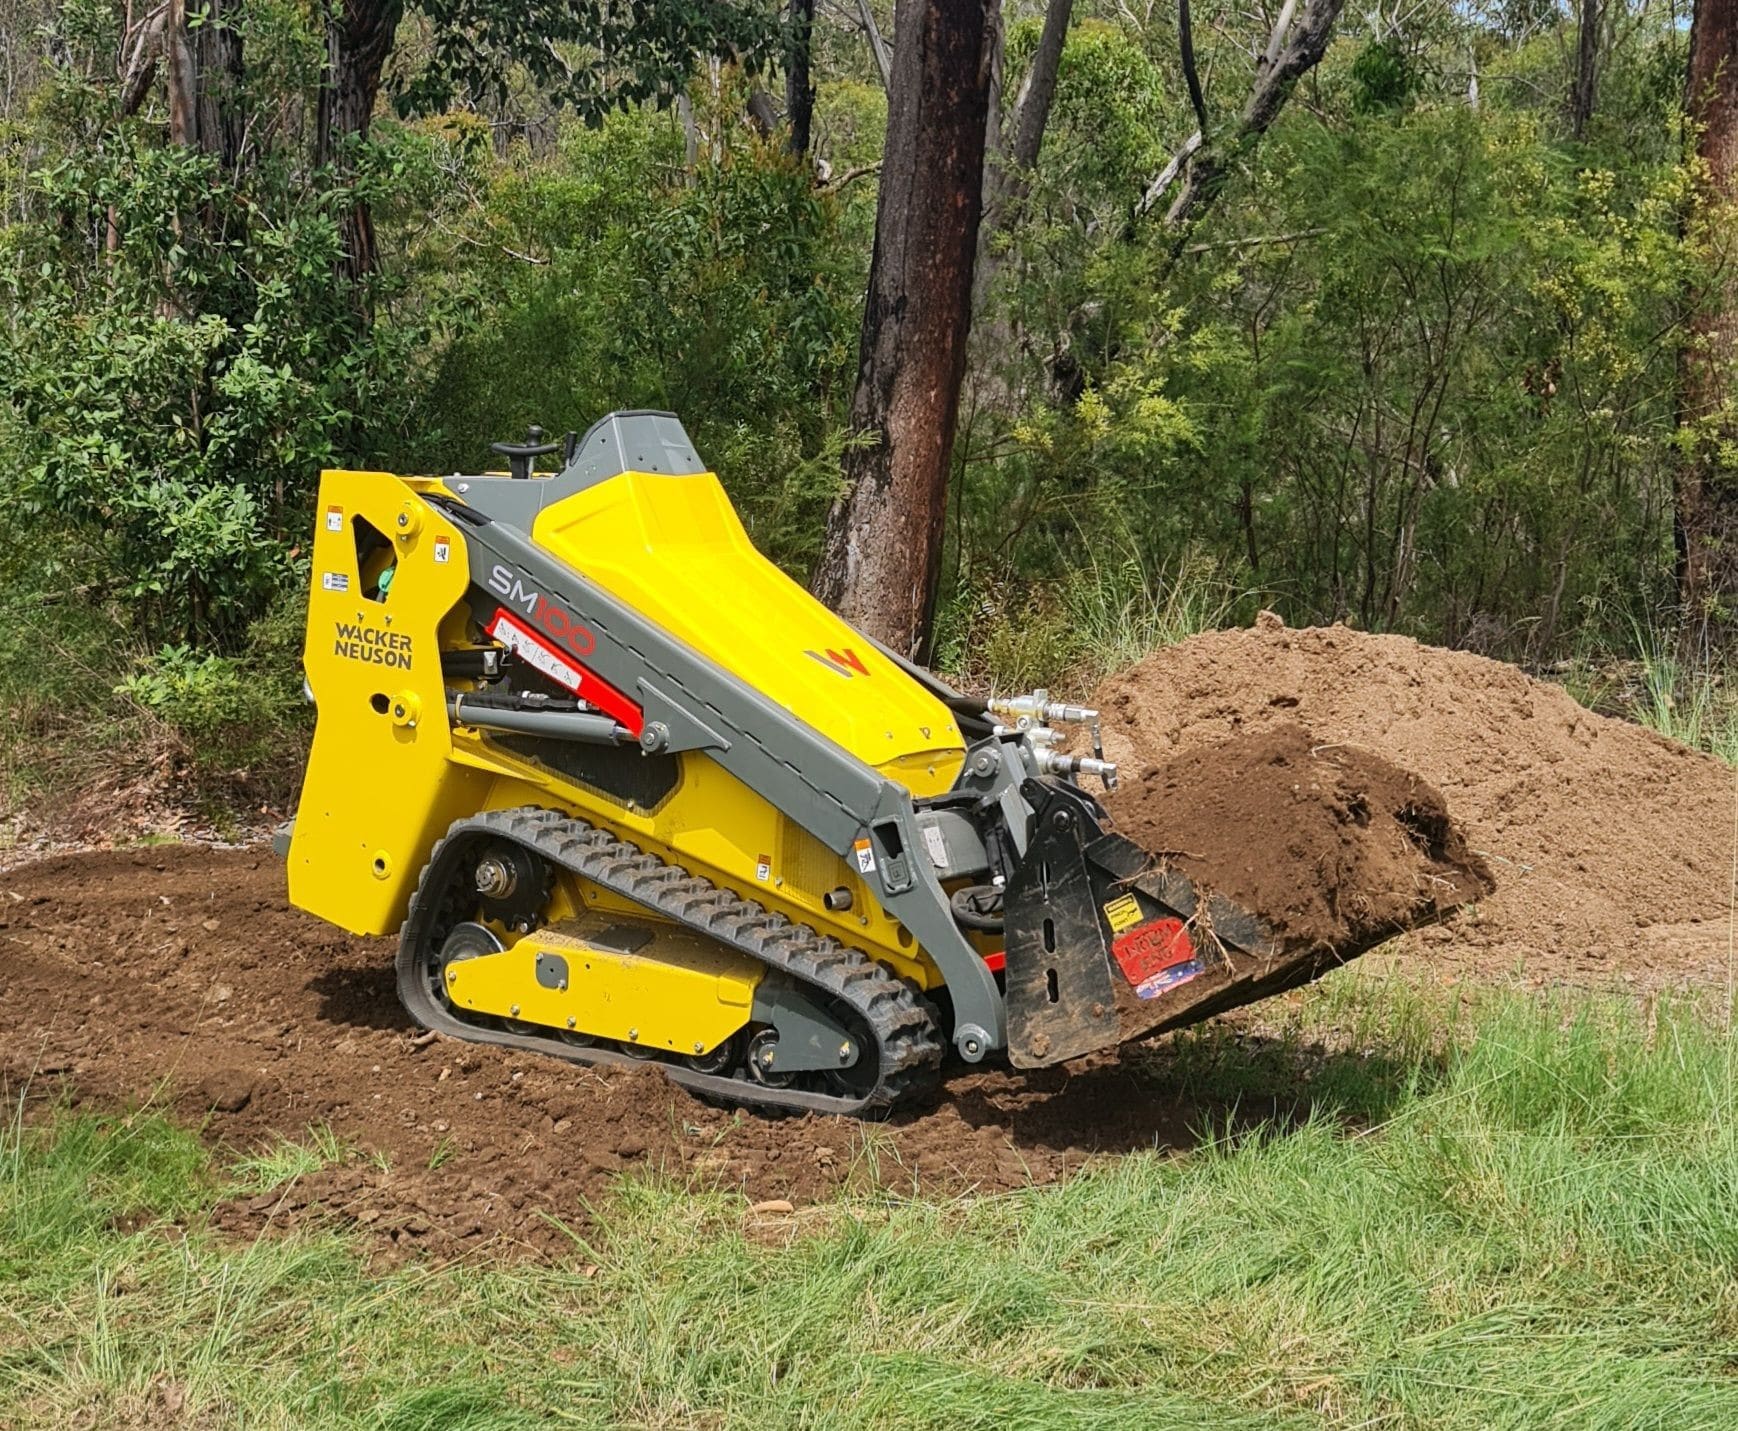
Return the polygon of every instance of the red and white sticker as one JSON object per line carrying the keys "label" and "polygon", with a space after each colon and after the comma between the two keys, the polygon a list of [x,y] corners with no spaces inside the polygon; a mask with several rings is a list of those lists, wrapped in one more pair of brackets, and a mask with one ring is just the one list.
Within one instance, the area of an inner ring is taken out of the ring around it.
{"label": "red and white sticker", "polygon": [[341,506],[329,506],[325,514],[325,522],[326,530],[330,532],[341,532],[343,525],[343,510]]}
{"label": "red and white sticker", "polygon": [[1204,971],[1187,930],[1180,920],[1162,917],[1127,930],[1113,940],[1112,951],[1118,965],[1140,999],[1152,999],[1169,989],[1190,981]]}
{"label": "red and white sticker", "polygon": [[582,671],[567,660],[551,646],[542,641],[503,610],[499,610],[487,630],[488,635],[535,669],[577,695],[581,694],[584,678]]}
{"label": "red and white sticker", "polygon": [[594,672],[576,663],[503,608],[499,608],[486,629],[487,634],[521,659],[598,710],[613,717],[637,739],[642,732],[645,724],[643,708]]}

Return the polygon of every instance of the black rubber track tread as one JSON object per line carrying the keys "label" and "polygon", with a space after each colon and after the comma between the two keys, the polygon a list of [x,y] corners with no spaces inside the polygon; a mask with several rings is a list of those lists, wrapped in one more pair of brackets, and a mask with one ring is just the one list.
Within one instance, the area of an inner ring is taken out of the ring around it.
{"label": "black rubber track tread", "polygon": [[427,977],[441,941],[474,897],[459,879],[467,846],[477,839],[505,839],[524,845],[551,863],[645,907],[651,913],[713,938],[851,1008],[874,1037],[878,1062],[877,1082],[862,1098],[767,1087],[747,1079],[708,1074],[662,1059],[654,1061],[674,1083],[714,1098],[771,1109],[876,1118],[932,1089],[938,1081],[944,1046],[934,1016],[910,986],[863,954],[667,862],[573,816],[527,807],[474,815],[455,822],[432,850],[402,926],[396,963],[398,995],[421,1026],[465,1040],[517,1048],[575,1062],[645,1067],[649,1061],[602,1047],[576,1047],[557,1038],[472,1024],[455,1015],[431,993]]}

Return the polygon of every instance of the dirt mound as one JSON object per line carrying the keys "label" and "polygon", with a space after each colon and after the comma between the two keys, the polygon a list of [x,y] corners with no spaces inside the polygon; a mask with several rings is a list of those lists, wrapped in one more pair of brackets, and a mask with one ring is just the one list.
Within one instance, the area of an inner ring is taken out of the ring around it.
{"label": "dirt mound", "polygon": [[942,1101],[874,1128],[826,1117],[762,1118],[698,1103],[648,1068],[600,1070],[422,1035],[408,1020],[394,994],[391,942],[351,937],[287,906],[281,865],[266,852],[168,847],[62,856],[0,875],[0,1097],[85,1100],[104,1108],[162,1099],[220,1143],[247,1150],[309,1140],[309,1125],[325,1125],[349,1154],[339,1163],[220,1209],[219,1224],[243,1233],[333,1219],[368,1230],[380,1255],[470,1255],[483,1243],[536,1255],[572,1251],[566,1227],[586,1228],[597,1201],[620,1171],[651,1168],[689,1184],[739,1189],[754,1200],[801,1205],[843,1186],[997,1191],[1059,1179],[1097,1152],[1190,1145],[1199,1130],[1290,1114],[1292,1105],[1212,1105],[1188,1098],[1163,1081],[1164,1049],[1017,1076],[998,1070],[953,1069]]}
{"label": "dirt mound", "polygon": [[1149,770],[1188,767],[1188,758],[1226,739],[1303,726],[1319,748],[1346,744],[1374,753],[1436,787],[1471,848],[1495,873],[1496,893],[1417,936],[1452,973],[1467,966],[1486,973],[1519,971],[1528,981],[1617,979],[1652,986],[1724,979],[1735,788],[1733,770],[1632,724],[1590,713],[1564,691],[1505,664],[1392,636],[1371,636],[1339,627],[1290,630],[1269,621],[1254,629],[1210,633],[1157,653],[1104,683],[1093,702],[1105,713],[1106,754],[1122,763],[1126,784],[1140,789]]}
{"label": "dirt mound", "polygon": [[1329,945],[1349,955],[1488,893],[1492,882],[1483,861],[1471,854],[1434,788],[1379,756],[1344,743],[1322,742],[1290,720],[1171,758],[1127,781],[1105,801],[1120,831],[1206,890],[1219,893],[1262,917],[1284,945]]}

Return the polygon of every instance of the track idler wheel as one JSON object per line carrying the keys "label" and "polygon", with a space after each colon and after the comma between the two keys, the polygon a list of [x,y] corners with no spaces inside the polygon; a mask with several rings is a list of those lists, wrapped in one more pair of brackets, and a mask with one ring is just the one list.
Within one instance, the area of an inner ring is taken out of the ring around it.
{"label": "track idler wheel", "polygon": [[526,934],[541,922],[541,913],[549,898],[551,881],[549,867],[536,853],[520,844],[497,841],[485,846],[476,860],[473,877],[483,919],[496,921],[511,930]]}

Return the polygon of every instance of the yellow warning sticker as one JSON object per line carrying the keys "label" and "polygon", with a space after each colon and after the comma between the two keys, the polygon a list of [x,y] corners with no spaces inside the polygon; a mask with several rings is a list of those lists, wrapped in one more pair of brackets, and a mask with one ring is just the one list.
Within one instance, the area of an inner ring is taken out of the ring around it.
{"label": "yellow warning sticker", "polygon": [[1111,928],[1113,935],[1118,935],[1141,922],[1142,916],[1138,903],[1132,895],[1124,895],[1104,904],[1103,909]]}

